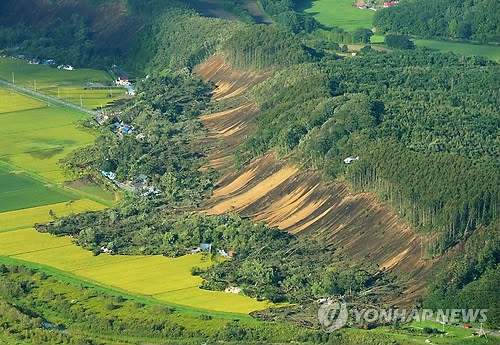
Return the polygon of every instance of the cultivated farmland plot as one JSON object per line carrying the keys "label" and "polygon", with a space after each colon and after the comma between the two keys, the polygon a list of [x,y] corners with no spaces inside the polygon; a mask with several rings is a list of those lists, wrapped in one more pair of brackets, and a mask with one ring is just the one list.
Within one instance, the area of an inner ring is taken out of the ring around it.
{"label": "cultivated farmland plot", "polygon": [[303,9],[306,12],[313,14],[316,19],[325,26],[342,28],[347,31],[353,31],[359,28],[372,28],[373,11],[365,9],[360,9],[354,6],[354,0],[317,0],[311,2],[311,6]]}
{"label": "cultivated farmland plot", "polygon": [[23,173],[14,171],[9,171],[0,167],[0,212],[10,211],[13,210],[27,208],[72,200],[75,197],[59,189],[46,185]]}
{"label": "cultivated farmland plot", "polygon": [[[201,278],[191,275],[190,271],[193,266],[205,267],[211,264],[209,259],[204,258],[202,254],[188,255],[178,258],[166,258],[162,256],[139,256],[103,255],[95,256],[90,252],[74,245],[69,237],[57,237],[46,234],[40,234],[31,228],[0,232],[0,255],[50,266],[73,274],[99,284],[125,290],[135,294],[151,296],[158,300],[200,309],[245,314],[255,310],[265,309],[270,306],[269,302],[259,302],[253,299],[238,295],[221,292],[216,292],[199,289]],[[11,216],[23,217],[22,211]]]}
{"label": "cultivated farmland plot", "polygon": [[[75,124],[86,116],[64,107],[46,106],[41,108],[0,113],[0,127],[3,133],[0,139],[0,160],[41,175],[59,182],[65,181],[58,166],[59,160],[78,147],[91,143],[96,136],[87,130],[79,129]],[[17,98],[24,98],[28,103],[32,100],[28,97],[18,95]],[[5,101],[0,98],[0,104]]]}
{"label": "cultivated farmland plot", "polygon": [[70,71],[64,70],[42,65],[33,65],[24,60],[5,58],[0,58],[0,79],[25,87],[41,92],[90,109],[94,109],[98,107],[105,106],[113,101],[127,97],[125,93],[126,89],[122,88],[107,87],[103,89],[91,89],[86,87],[89,82],[98,82],[111,85],[112,79],[106,72],[98,70],[88,69],[77,69]]}

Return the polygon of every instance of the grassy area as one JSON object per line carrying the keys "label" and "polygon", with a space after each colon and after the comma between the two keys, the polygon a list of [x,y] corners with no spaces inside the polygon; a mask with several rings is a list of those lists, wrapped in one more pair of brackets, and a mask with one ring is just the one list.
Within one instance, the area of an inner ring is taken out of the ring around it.
{"label": "grassy area", "polygon": [[[499,338],[491,336],[485,338],[483,337],[473,336],[474,331],[457,326],[446,325],[443,327],[440,323],[429,321],[414,321],[409,324],[404,325],[397,329],[390,327],[381,327],[369,332],[389,334],[393,339],[405,344],[423,344],[427,343],[434,344],[458,345],[489,344],[498,344]],[[425,334],[424,328],[437,330],[437,334]]]}
{"label": "grassy area", "polygon": [[69,187],[72,188],[85,195],[88,195],[95,196],[101,199],[110,203],[112,203],[116,201],[116,196],[114,192],[107,190],[103,189],[101,186],[93,184],[89,184],[79,185],[70,184]]}
{"label": "grassy area", "polygon": [[354,6],[354,0],[317,0],[312,2],[311,7],[302,9],[306,12],[312,13],[317,20],[325,26],[334,27],[339,27],[347,31],[352,31],[359,28],[373,28],[372,22],[374,11],[365,9],[361,10]]}
{"label": "grassy area", "polygon": [[37,90],[48,95],[59,98],[74,104],[90,109],[94,109],[105,106],[114,101],[128,97],[125,95],[126,89],[120,88],[96,89],[84,89],[80,87],[66,87],[62,88],[52,87],[45,87]]}
{"label": "grassy area", "polygon": [[25,97],[13,91],[5,89],[0,88],[0,103],[1,105],[0,110],[0,114],[5,113],[33,109],[45,107],[46,103],[33,99]]}
{"label": "grassy area", "polygon": [[263,309],[270,305],[266,302],[260,302],[244,296],[221,292],[216,292],[199,289],[201,278],[190,274],[191,268],[196,266],[205,267],[213,263],[203,255],[189,255],[178,258],[168,258],[161,256],[135,256],[103,255],[95,256],[90,252],[74,245],[69,237],[56,237],[51,235],[38,233],[32,228],[23,229],[0,232],[0,255],[45,265],[74,274],[82,278],[110,287],[128,291],[134,294],[149,296],[162,301],[183,305],[197,309],[246,314],[254,310]]}
{"label": "grassy area", "polygon": [[453,52],[457,54],[460,54],[468,56],[476,55],[485,57],[492,60],[500,61],[500,46],[484,45],[473,44],[469,43],[448,41],[430,40],[415,40],[415,44],[418,46],[425,47],[441,51]]}
{"label": "grassy area", "polygon": [[47,66],[41,65],[33,65],[24,60],[5,58],[0,58],[0,78],[31,89],[35,89],[40,92],[66,100],[66,101],[92,109],[126,97],[124,89],[92,89],[86,89],[86,82],[97,82],[108,83],[113,80],[105,71],[89,69],[76,69],[72,71],[68,71]]}

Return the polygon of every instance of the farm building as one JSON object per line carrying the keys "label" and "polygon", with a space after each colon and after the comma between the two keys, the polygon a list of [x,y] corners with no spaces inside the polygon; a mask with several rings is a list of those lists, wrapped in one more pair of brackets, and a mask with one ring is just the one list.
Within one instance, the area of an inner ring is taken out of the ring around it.
{"label": "farm building", "polygon": [[129,80],[128,76],[122,75],[123,76],[119,76],[115,82],[116,85],[123,86],[130,86],[131,84]]}
{"label": "farm building", "polygon": [[205,243],[200,243],[200,247],[199,245],[201,251],[204,252],[211,252],[211,244]]}
{"label": "farm building", "polygon": [[101,174],[106,177],[110,179],[110,180],[114,180],[116,177],[115,173],[107,171],[101,171]]}
{"label": "farm building", "polygon": [[384,8],[388,8],[394,6],[398,4],[398,1],[386,1],[388,2],[384,2],[383,6]]}
{"label": "farm building", "polygon": [[132,85],[128,85],[127,88],[126,94],[132,96],[134,96],[136,94],[136,90],[135,89]]}

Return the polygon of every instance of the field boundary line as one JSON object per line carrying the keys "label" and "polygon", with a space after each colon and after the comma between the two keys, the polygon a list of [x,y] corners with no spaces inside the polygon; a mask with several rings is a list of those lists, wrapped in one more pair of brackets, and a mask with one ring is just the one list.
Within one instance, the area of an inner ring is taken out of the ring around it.
{"label": "field boundary line", "polygon": [[81,112],[95,116],[98,114],[97,112],[84,108],[74,104],[52,96],[41,93],[19,85],[11,83],[0,78],[0,83],[7,87],[22,92],[17,92],[23,95],[30,98],[47,103],[49,105],[51,102],[57,104],[67,107],[72,108]]}
{"label": "field boundary line", "polygon": [[[28,176],[46,185],[46,184],[50,185],[64,193],[68,193],[72,196],[76,197],[75,201],[76,200],[83,199],[87,199],[95,202],[107,207],[112,207],[114,204],[98,197],[93,195],[92,196],[82,193],[76,189],[66,186],[65,186],[63,182],[58,182],[42,176],[39,174],[3,160],[0,160],[0,166],[4,165],[3,166],[10,170],[15,170],[22,171]],[[25,209],[29,209],[34,207],[23,208]]]}
{"label": "field boundary line", "polygon": [[173,302],[162,300],[155,298],[150,295],[130,291],[110,285],[105,284],[95,280],[79,276],[68,271],[65,271],[52,266],[31,261],[3,255],[0,255],[0,263],[24,265],[24,266],[46,271],[51,275],[67,282],[74,282],[82,284],[86,286],[101,289],[116,296],[120,295],[134,299],[148,302],[150,304],[159,304],[174,307],[180,311],[184,311],[188,313],[201,314],[209,314],[226,319],[232,320],[236,318],[242,319],[243,318],[249,321],[259,322],[246,313],[226,312],[193,307]]}

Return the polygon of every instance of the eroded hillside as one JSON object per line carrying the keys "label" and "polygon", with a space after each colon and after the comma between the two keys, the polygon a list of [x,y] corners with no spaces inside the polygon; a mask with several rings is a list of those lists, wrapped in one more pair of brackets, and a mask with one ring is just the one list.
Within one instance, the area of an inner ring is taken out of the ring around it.
{"label": "eroded hillside", "polygon": [[205,80],[217,84],[213,99],[220,111],[202,116],[202,121],[209,131],[206,141],[209,147],[208,156],[211,166],[225,172],[219,181],[211,199],[202,208],[209,214],[220,214],[233,211],[257,221],[262,221],[291,233],[312,234],[326,231],[328,240],[336,246],[339,251],[358,259],[376,263],[381,270],[389,270],[399,277],[403,277],[408,288],[404,295],[407,301],[413,300],[421,294],[426,282],[426,275],[433,264],[432,260],[423,260],[421,247],[425,240],[414,233],[409,225],[369,193],[353,193],[346,184],[340,181],[325,182],[320,173],[312,171],[305,171],[278,159],[271,152],[236,171],[232,154],[234,150],[246,137],[251,129],[253,119],[258,113],[258,108],[247,95],[251,88],[266,79],[269,75],[233,71],[221,56],[214,56],[195,70]]}

